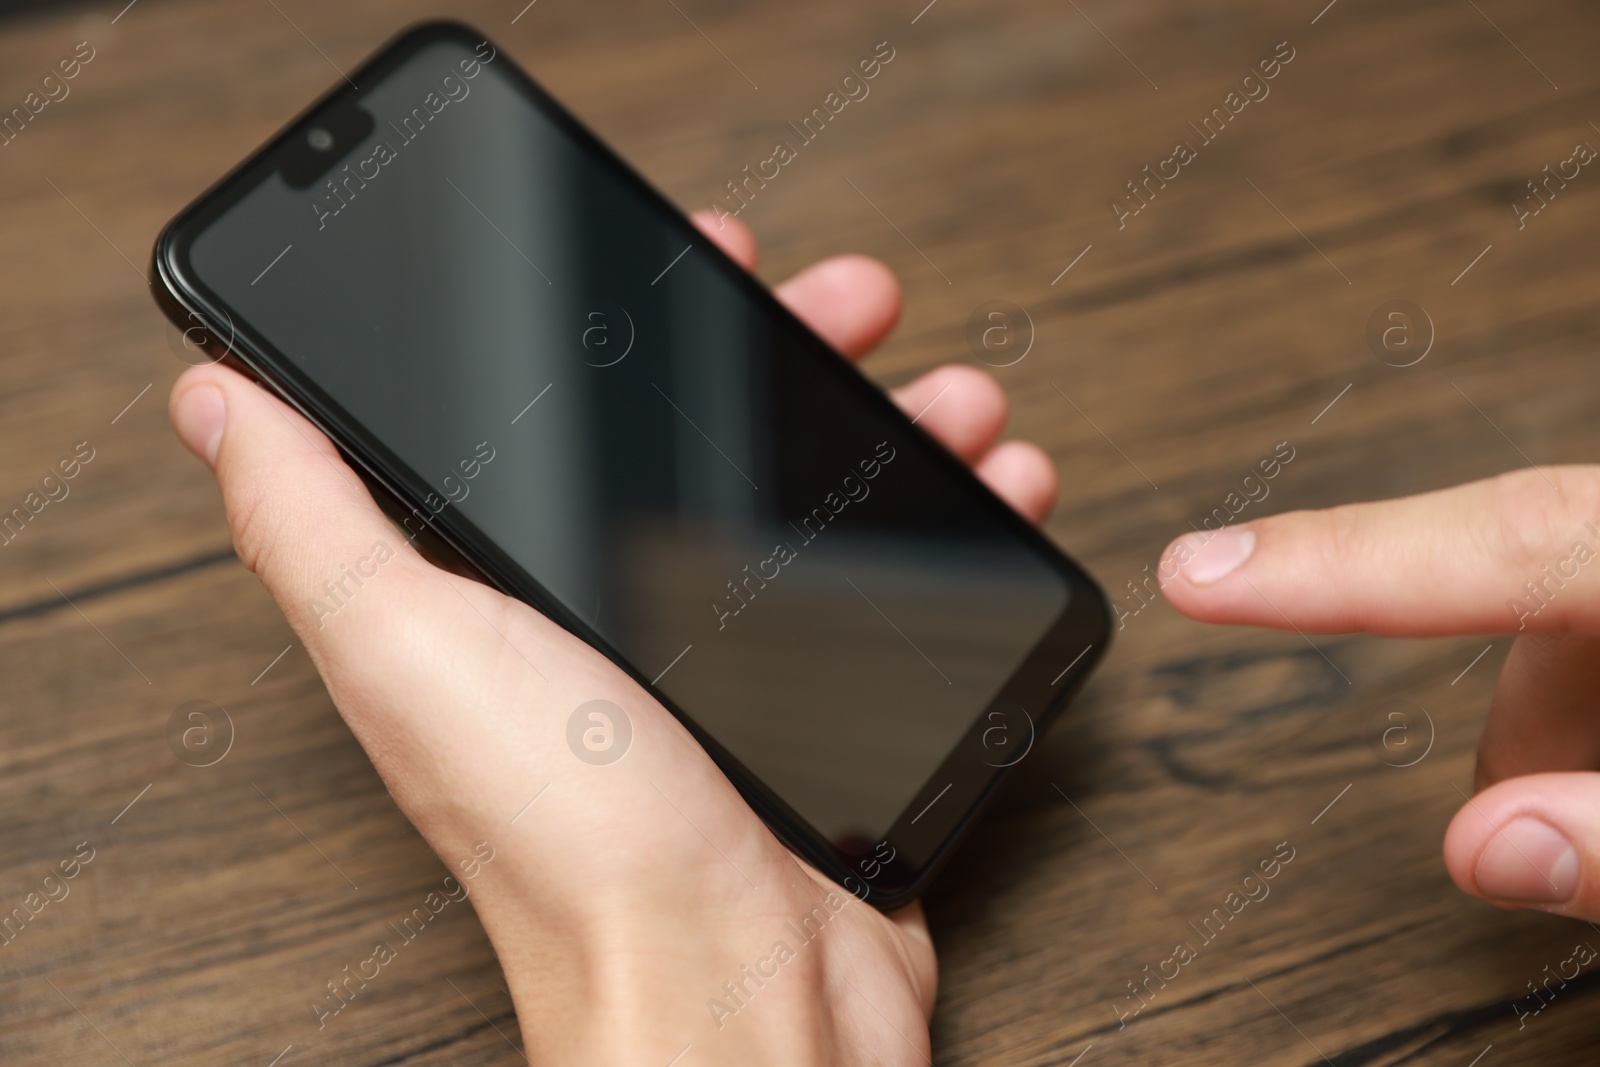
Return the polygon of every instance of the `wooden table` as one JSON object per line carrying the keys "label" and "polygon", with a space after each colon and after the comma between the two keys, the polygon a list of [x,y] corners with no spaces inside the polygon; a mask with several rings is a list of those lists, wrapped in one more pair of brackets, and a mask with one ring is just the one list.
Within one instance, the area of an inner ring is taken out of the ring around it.
{"label": "wooden table", "polygon": [[[1544,916],[1502,913],[1457,895],[1438,857],[1439,836],[1470,782],[1475,739],[1507,638],[1404,641],[1205,629],[1135,595],[1163,543],[1224,504],[1252,465],[1286,442],[1294,455],[1249,515],[1429,489],[1521,465],[1592,460],[1600,453],[1595,174],[1584,172],[1519,230],[1523,184],[1600,136],[1593,48],[1600,12],[1575,0],[1343,0],[973,4],[966,0],[734,4],[461,0],[449,12],[480,24],[686,208],[712,198],[883,39],[893,63],[743,214],[764,239],[769,279],[841,249],[880,255],[905,279],[906,315],[873,371],[890,384],[944,361],[1015,358],[967,346],[968,319],[989,300],[1025,308],[1036,337],[1021,362],[995,368],[1014,406],[1013,430],[1053,452],[1065,489],[1049,533],[1093,570],[1128,613],[1109,662],[928,899],[943,967],[934,1056],[940,1064],[1557,1064],[1594,1062],[1596,977],[1586,973],[1521,1028],[1512,1003],[1595,931]],[[273,604],[233,559],[215,488],[167,429],[163,397],[181,368],[142,275],[153,236],[173,212],[398,26],[437,10],[419,1],[99,0],[13,18],[0,36],[0,103],[8,109],[81,40],[95,56],[0,156],[0,508],[22,502],[49,466],[87,440],[95,458],[0,554],[0,909],[15,907],[82,841],[95,851],[83,873],[0,951],[0,1061],[9,1064],[510,1064],[521,1041],[495,958],[470,912],[445,913],[390,980],[320,1035],[310,1000],[443,873],[385,793]],[[167,738],[190,700],[227,709],[232,748],[209,768],[181,764]],[[1223,923],[1203,921],[1286,841],[1270,895]],[[1414,301],[1412,348],[1369,347],[1368,318],[1395,299]],[[1294,57],[1234,116],[1226,95],[1276,50]],[[1172,982],[1129,993],[1183,941],[1202,947]],[[1172,176],[1112,209],[1147,164]],[[1191,130],[1220,107],[1214,142]],[[1164,164],[1183,138],[1196,158]]]}

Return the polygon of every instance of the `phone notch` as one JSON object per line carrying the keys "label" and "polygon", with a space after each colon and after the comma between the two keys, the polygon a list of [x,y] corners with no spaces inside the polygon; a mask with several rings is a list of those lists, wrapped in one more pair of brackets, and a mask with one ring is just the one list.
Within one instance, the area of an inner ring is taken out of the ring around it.
{"label": "phone notch", "polygon": [[304,189],[312,186],[352,150],[361,145],[372,132],[377,123],[371,113],[349,101],[341,101],[333,104],[298,124],[290,134],[281,151],[279,171],[287,184],[295,189]]}

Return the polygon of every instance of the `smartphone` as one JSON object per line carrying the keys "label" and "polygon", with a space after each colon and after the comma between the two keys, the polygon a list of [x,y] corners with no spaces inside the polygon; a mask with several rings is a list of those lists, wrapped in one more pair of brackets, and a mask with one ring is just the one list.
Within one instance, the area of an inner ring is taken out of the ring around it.
{"label": "smartphone", "polygon": [[1108,604],[1096,584],[713,243],[480,33],[457,23],[428,23],[402,33],[187,208],[161,234],[153,251],[160,303],[188,342],[262,382],[323,429],[413,538],[576,633],[643,685],[691,731],[785,844],[857,896],[886,909],[915,897],[1108,647]]}

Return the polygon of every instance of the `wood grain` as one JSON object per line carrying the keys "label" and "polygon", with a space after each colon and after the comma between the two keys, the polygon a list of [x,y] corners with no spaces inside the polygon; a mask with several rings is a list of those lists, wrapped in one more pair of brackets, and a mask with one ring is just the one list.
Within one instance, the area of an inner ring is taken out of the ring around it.
{"label": "wood grain", "polygon": [[[945,361],[978,361],[965,332],[979,305],[1000,298],[1026,308],[1037,334],[1024,360],[994,369],[1013,403],[1012,433],[1042,442],[1059,466],[1064,494],[1049,530],[1129,611],[1108,664],[928,899],[943,969],[934,1054],[938,1064],[1571,1064],[1593,1062],[1595,980],[1580,980],[1520,1029],[1510,1004],[1591,929],[1489,909],[1456,895],[1438,857],[1439,836],[1471,781],[1472,751],[1506,638],[1403,641],[1206,629],[1132,593],[1166,540],[1204,518],[1279,441],[1296,451],[1253,514],[1420,491],[1520,466],[1593,460],[1598,450],[1595,175],[1585,172],[1521,230],[1511,208],[1526,181],[1600,135],[1592,49],[1600,13],[1570,0],[1109,3],[761,4],[464,0],[448,12],[481,25],[686,209],[705,206],[884,39],[895,60],[742,214],[763,239],[769,280],[840,250],[880,255],[905,281],[905,317],[872,368],[889,385]],[[514,1064],[522,1044],[492,951],[469,912],[445,912],[364,997],[319,1032],[310,1000],[444,874],[389,799],[273,605],[232,559],[214,487],[166,428],[163,397],[181,368],[142,277],[151,242],[167,217],[394,30],[438,11],[418,1],[138,0],[12,15],[0,37],[0,105],[9,110],[79,40],[97,51],[71,88],[0,152],[0,509],[21,502],[51,464],[87,440],[96,459],[0,553],[0,907],[11,908],[82,841],[96,851],[66,899],[48,906],[0,954],[0,1060],[9,1063]],[[1294,60],[1124,228],[1108,206],[1283,41]],[[1425,360],[1405,369],[1380,363],[1364,338],[1374,308],[1399,297],[1423,306],[1438,335]],[[233,747],[214,767],[184,766],[166,744],[175,708],[210,700],[232,717]],[[1206,942],[1195,929],[1281,841],[1295,850],[1270,890]],[[1204,947],[1124,1028],[1130,989],[1181,940]],[[1407,715],[1409,748],[1383,744],[1391,713]]]}

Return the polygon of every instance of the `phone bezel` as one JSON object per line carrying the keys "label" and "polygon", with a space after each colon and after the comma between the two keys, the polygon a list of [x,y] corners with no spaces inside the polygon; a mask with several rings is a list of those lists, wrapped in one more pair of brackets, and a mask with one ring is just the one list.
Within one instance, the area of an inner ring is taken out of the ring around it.
{"label": "phone bezel", "polygon": [[[898,410],[884,393],[783,306],[759,280],[720,251],[687,217],[546,92],[486,36],[459,22],[431,21],[403,30],[197,198],[164,227],[153,250],[157,302],[179,328],[196,321],[208,331],[207,350],[271,389],[326,433],[367,483],[425,526],[428,542],[451,553],[496,588],[533,606],[610,658],[684,723],[780,839],[852,893],[886,911],[920,894],[1018,761],[994,763],[987,739],[993,715],[1024,711],[1029,743],[1053,721],[1105,652],[1111,635],[1109,603],[1092,578],[980,482],[963,463]],[[842,853],[750,772],[621,654],[551,595],[452,507],[434,515],[415,486],[425,483],[240,318],[190,270],[186,252],[201,230],[279,168],[280,156],[320,113],[361,100],[361,84],[380,79],[419,50],[439,41],[491,45],[527,98],[599,164],[608,168],[730,275],[757,307],[839,369],[841,381],[863,392],[948,476],[968,483],[1007,526],[1060,575],[1070,591],[1064,611],[896,821],[874,852],[864,856]]]}

